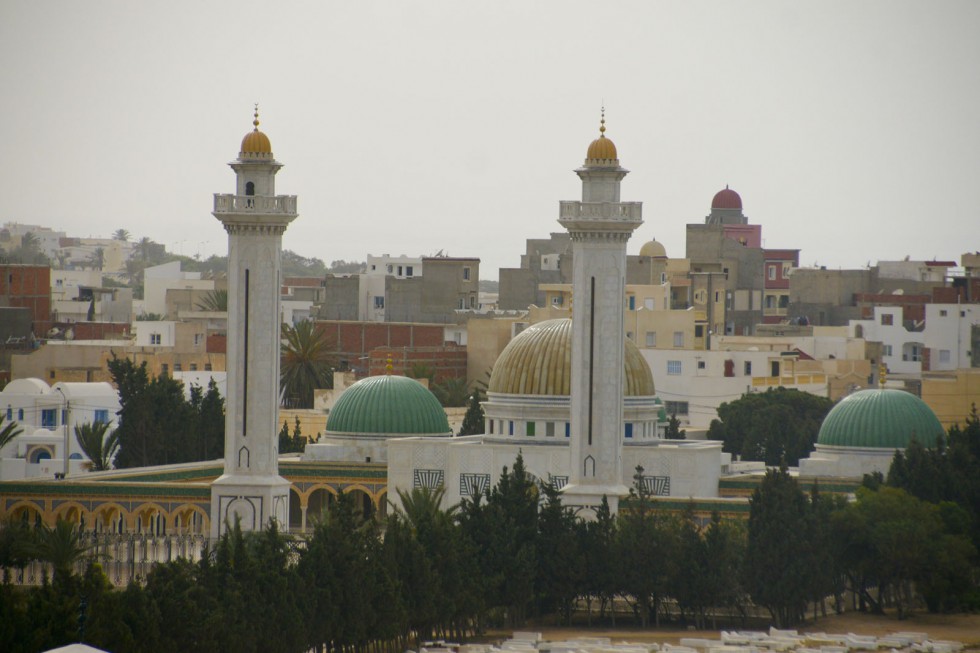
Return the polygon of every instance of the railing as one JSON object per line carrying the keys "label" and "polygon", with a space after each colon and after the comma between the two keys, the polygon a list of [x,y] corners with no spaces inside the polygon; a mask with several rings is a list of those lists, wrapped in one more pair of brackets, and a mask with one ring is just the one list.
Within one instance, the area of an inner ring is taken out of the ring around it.
{"label": "railing", "polygon": [[560,219],[610,219],[614,218],[621,219],[638,220],[642,219],[642,202],[594,202],[560,201]]}
{"label": "railing", "polygon": [[257,196],[222,194],[214,194],[214,213],[248,213],[253,212],[257,214],[296,214],[296,196],[279,195],[275,196]]}

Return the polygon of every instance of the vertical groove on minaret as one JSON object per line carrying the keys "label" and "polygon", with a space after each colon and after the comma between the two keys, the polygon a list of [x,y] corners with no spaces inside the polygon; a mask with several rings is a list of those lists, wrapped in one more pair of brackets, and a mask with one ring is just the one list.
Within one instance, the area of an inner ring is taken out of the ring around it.
{"label": "vertical groove on minaret", "polygon": [[594,329],[595,327],[595,278],[594,275],[591,279],[589,306],[590,315],[589,338],[589,399],[588,422],[588,444],[592,447],[593,439],[593,415],[594,393],[594,359],[595,337]]}
{"label": "vertical groove on minaret", "polygon": [[244,345],[243,368],[242,423],[243,427],[242,432],[243,437],[247,437],[248,395],[248,375],[249,367],[248,363],[249,343],[249,303],[250,281],[250,270],[246,268],[244,283],[244,310],[243,341]]}

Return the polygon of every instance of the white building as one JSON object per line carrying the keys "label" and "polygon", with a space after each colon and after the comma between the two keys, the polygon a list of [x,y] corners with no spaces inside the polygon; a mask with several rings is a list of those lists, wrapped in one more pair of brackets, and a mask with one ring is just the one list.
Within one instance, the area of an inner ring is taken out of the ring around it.
{"label": "white building", "polygon": [[[0,407],[7,421],[16,422],[24,432],[0,451],[0,480],[11,480],[30,477],[48,477],[67,472],[71,474],[83,471],[87,460],[75,437],[74,430],[76,426],[100,422],[115,426],[120,405],[117,392],[107,383],[56,383],[53,387],[38,378],[12,380],[0,393]],[[65,464],[66,439],[69,465]]]}
{"label": "white building", "polygon": [[182,271],[180,260],[146,268],[144,272],[144,292],[143,311],[148,314],[166,315],[167,311],[166,295],[168,290],[176,289],[209,291],[215,289],[215,282],[211,279],[202,279],[200,272]]}
{"label": "white building", "polygon": [[903,324],[903,309],[899,306],[876,306],[873,310],[873,317],[869,320],[850,320],[851,335],[872,342],[880,342],[882,346],[882,361],[887,367],[889,374],[916,377],[921,374],[925,340],[923,330],[925,324],[915,325],[910,329]]}
{"label": "white building", "polygon": [[176,322],[172,321],[162,321],[146,320],[132,322],[132,330],[135,337],[135,345],[145,347],[174,347],[176,344]]}
{"label": "white building", "polygon": [[945,371],[971,367],[972,350],[971,337],[973,328],[980,325],[980,304],[926,304],[925,309],[925,326],[923,332],[923,342],[928,358],[928,371]]}

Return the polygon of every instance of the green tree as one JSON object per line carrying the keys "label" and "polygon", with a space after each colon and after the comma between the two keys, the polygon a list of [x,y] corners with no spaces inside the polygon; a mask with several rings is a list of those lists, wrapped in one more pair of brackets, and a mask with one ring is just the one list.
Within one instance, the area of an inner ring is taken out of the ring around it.
{"label": "green tree", "polygon": [[123,228],[120,228],[113,232],[112,238],[123,242],[127,242],[131,235],[129,231]]}
{"label": "green tree", "polygon": [[481,404],[479,391],[475,390],[471,395],[469,405],[466,412],[458,436],[481,434],[485,431],[485,414]]}
{"label": "green tree", "polygon": [[4,413],[0,413],[0,451],[17,437],[23,433],[23,429],[18,422],[10,421],[5,424],[4,425],[5,417]]}
{"label": "green tree", "polygon": [[669,417],[664,439],[681,440],[686,439],[686,431],[680,428],[680,422],[677,418],[675,413]]}
{"label": "green tree", "polygon": [[444,407],[459,407],[465,405],[470,396],[468,388],[469,384],[465,378],[450,378],[431,386],[433,393]]}
{"label": "green tree", "polygon": [[310,320],[304,320],[293,326],[282,324],[281,367],[281,387],[287,407],[312,408],[314,389],[331,388],[334,356],[331,343],[323,331]]}
{"label": "green tree", "polygon": [[543,486],[544,500],[538,515],[538,532],[536,544],[537,569],[535,575],[535,589],[538,615],[550,614],[556,611],[565,623],[570,626],[573,613],[574,601],[583,585],[579,573],[583,569],[585,554],[583,550],[581,533],[573,512],[562,504],[559,490],[553,479]]}
{"label": "green tree", "polygon": [[105,263],[105,252],[103,248],[97,247],[88,257],[88,263],[93,269],[101,271],[104,267]]}
{"label": "green tree", "polygon": [[195,305],[198,310],[210,312],[228,312],[228,291],[223,289],[215,289],[207,292]]}
{"label": "green tree", "polygon": [[808,500],[785,466],[779,469],[770,469],[751,497],[747,539],[747,550],[744,581],[754,603],[768,609],[778,628],[787,627],[802,622],[811,590],[812,561],[809,555],[810,525]]}
{"label": "green tree", "polygon": [[762,393],[749,393],[734,401],[723,403],[718,410],[719,419],[712,421],[708,433],[709,438],[723,441],[723,450],[740,456],[745,460],[760,460],[771,466],[780,465],[784,460],[787,465],[797,465],[799,460],[813,450],[821,423],[833,404],[829,399],[796,390],[779,387]]}
{"label": "green tree", "polygon": [[73,523],[59,519],[53,528],[43,524],[35,531],[34,556],[39,560],[50,563],[53,568],[55,581],[64,581],[72,575],[72,567],[87,554],[91,546],[84,544],[80,529]]}
{"label": "green tree", "polygon": [[105,471],[112,468],[112,463],[119,446],[119,440],[116,430],[109,432],[110,424],[106,422],[97,422],[75,425],[74,430],[76,440],[84,453],[89,459],[91,463],[91,471]]}

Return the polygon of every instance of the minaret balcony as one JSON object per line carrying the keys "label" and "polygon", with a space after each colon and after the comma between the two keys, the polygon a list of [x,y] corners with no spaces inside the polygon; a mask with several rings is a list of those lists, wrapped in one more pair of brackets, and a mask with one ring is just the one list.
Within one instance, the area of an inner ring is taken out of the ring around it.
{"label": "minaret balcony", "polygon": [[248,195],[214,194],[214,214],[246,214],[295,216],[297,212],[297,197],[289,195],[263,196]]}
{"label": "minaret balcony", "polygon": [[642,202],[595,202],[561,201],[559,223],[567,229],[575,239],[575,234],[585,235],[590,234],[594,237],[605,237],[598,234],[616,235],[617,238],[628,239],[630,234],[642,223]]}

